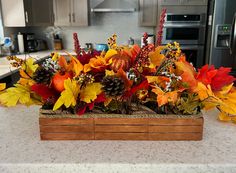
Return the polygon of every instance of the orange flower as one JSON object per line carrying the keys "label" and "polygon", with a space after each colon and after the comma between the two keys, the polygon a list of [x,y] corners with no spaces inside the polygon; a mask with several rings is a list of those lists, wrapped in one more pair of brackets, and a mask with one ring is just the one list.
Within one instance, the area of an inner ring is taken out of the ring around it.
{"label": "orange flower", "polygon": [[97,56],[96,58],[91,58],[88,64],[89,68],[90,66],[92,70],[96,72],[98,72],[105,71],[106,67],[111,63],[107,62],[105,58],[101,56]]}

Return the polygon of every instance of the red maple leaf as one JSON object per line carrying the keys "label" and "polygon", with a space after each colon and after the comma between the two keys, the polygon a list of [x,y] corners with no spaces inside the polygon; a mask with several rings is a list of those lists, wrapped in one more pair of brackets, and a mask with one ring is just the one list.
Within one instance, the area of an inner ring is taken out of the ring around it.
{"label": "red maple leaf", "polygon": [[93,109],[95,104],[98,103],[100,103],[105,102],[106,98],[104,93],[100,93],[102,94],[98,95],[96,99],[91,103],[85,105],[78,109],[77,113],[78,115],[82,115],[86,112],[87,108],[90,110],[92,110]]}
{"label": "red maple leaf", "polygon": [[139,84],[133,87],[129,90],[124,93],[123,98],[124,99],[128,99],[129,98],[139,90],[144,89],[148,89],[149,85],[147,80],[142,81],[140,84]]}
{"label": "red maple leaf", "polygon": [[55,101],[57,97],[57,93],[51,88],[50,88],[47,86],[43,84],[35,84],[31,86],[31,90],[40,96],[42,96],[40,97],[44,100],[42,101],[45,101],[50,98],[54,98]]}
{"label": "red maple leaf", "polygon": [[229,75],[229,74],[231,70],[231,68],[220,67],[217,71],[216,75],[212,78],[211,85],[213,91],[218,91],[222,89],[222,87],[223,87],[232,83],[236,80],[233,76]]}
{"label": "red maple leaf", "polygon": [[196,79],[206,85],[207,85],[211,84],[212,80],[212,78],[216,75],[217,71],[213,65],[212,64],[209,68],[209,65],[207,65],[203,66],[200,70],[199,68],[198,73],[196,76]]}

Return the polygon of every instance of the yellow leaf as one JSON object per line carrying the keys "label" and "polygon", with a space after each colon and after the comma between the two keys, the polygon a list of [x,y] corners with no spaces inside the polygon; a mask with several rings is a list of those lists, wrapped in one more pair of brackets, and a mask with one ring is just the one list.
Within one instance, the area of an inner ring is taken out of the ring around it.
{"label": "yellow leaf", "polygon": [[4,90],[6,87],[6,83],[0,83],[0,91]]}
{"label": "yellow leaf", "polygon": [[111,58],[113,56],[119,53],[114,49],[110,49],[106,52],[105,57],[106,60]]}
{"label": "yellow leaf", "polygon": [[100,89],[102,89],[102,85],[99,83],[90,83],[92,84],[88,84],[85,88],[81,90],[80,95],[80,100],[86,102],[86,103],[90,103],[96,99],[97,97],[97,95],[101,94],[102,90]]}
{"label": "yellow leaf", "polygon": [[25,72],[26,70],[27,75],[28,74],[31,78],[34,72],[35,72],[38,67],[38,64],[35,64],[35,62],[34,58],[28,58],[24,63],[22,66],[22,68]]}
{"label": "yellow leaf", "polygon": [[31,79],[31,77],[27,74],[26,73],[23,69],[21,69],[19,70],[21,78],[20,79],[18,82],[20,84],[25,86],[29,85],[27,86],[31,86],[36,83],[35,82],[35,81]]}
{"label": "yellow leaf", "polygon": [[15,87],[8,88],[6,91],[1,94],[0,95],[0,100],[1,104],[2,104],[8,107],[15,106],[18,102],[22,104],[29,105],[33,104],[33,102],[31,98],[31,92],[30,87],[21,85],[20,84],[16,84]]}
{"label": "yellow leaf", "polygon": [[66,107],[67,108],[71,106],[75,106],[76,105],[76,101],[79,93],[80,91],[80,86],[78,86],[75,80],[71,79],[68,79],[64,81],[64,86],[65,90],[61,93],[61,95],[55,104],[53,108],[53,110],[57,110],[58,109],[64,104]]}
{"label": "yellow leaf", "polygon": [[164,47],[162,46],[160,46],[156,48],[155,51],[150,53],[149,56],[151,63],[151,67],[149,68],[155,68],[156,66],[160,66],[160,65],[164,59],[165,57],[162,53],[161,55],[161,51],[162,51]]}
{"label": "yellow leaf", "polygon": [[56,52],[54,52],[52,58],[53,61],[57,61],[59,58],[60,57],[58,53]]}
{"label": "yellow leaf", "polygon": [[75,77],[79,76],[81,72],[82,72],[84,67],[83,66],[80,62],[79,60],[74,57],[72,57],[71,61],[73,65],[73,68],[75,73]]}
{"label": "yellow leaf", "polygon": [[111,70],[105,70],[105,76],[111,76],[115,75],[114,71],[113,70],[109,71]]}
{"label": "yellow leaf", "polygon": [[229,116],[224,112],[220,112],[219,115],[219,120],[222,121],[226,121],[227,122],[231,121],[231,117]]}

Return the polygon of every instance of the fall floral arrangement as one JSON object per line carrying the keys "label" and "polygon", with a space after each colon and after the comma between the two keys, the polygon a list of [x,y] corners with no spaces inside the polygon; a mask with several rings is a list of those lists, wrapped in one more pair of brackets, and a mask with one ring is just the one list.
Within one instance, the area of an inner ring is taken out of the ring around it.
{"label": "fall floral arrangement", "polygon": [[0,103],[6,106],[14,106],[18,103],[28,105],[37,104],[41,104],[43,109],[64,110],[76,113],[79,115],[96,110],[108,113],[131,114],[133,113],[132,105],[140,106],[145,106],[160,114],[179,114],[192,115],[197,114],[203,109],[217,108],[220,112],[219,119],[226,121],[232,121],[236,122],[236,90],[233,85],[234,77],[229,74],[231,68],[223,68],[215,69],[214,66],[205,65],[201,69],[197,70],[186,59],[185,54],[182,53],[178,43],[171,43],[164,46],[155,46],[147,43],[147,34],[144,34],[144,46],[133,45],[132,47],[126,46],[119,46],[116,42],[117,36],[115,35],[108,39],[109,50],[106,52],[98,52],[94,50],[90,50],[86,51],[81,48],[78,39],[77,34],[74,35],[76,57],[68,54],[67,58],[54,52],[44,63],[36,64],[33,58],[22,60],[15,57],[8,57],[13,66],[20,67],[20,74],[21,78],[15,86],[1,91],[0,96]]}

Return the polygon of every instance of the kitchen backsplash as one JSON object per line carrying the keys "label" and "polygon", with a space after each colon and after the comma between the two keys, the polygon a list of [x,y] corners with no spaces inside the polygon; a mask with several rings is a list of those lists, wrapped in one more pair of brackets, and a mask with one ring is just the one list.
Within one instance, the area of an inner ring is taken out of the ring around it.
{"label": "kitchen backsplash", "polygon": [[[88,42],[97,43],[106,43],[109,36],[111,36],[115,32],[118,36],[118,44],[126,44],[129,38],[130,37],[134,38],[136,43],[140,43],[141,37],[144,32],[147,32],[151,34],[155,33],[155,28],[151,27],[140,27],[138,22],[139,18],[138,12],[131,13],[90,13],[90,25],[87,27],[61,27],[61,36],[63,40],[64,48],[67,49],[73,49],[73,38],[72,34],[77,31],[82,47]],[[53,27],[31,27],[26,29],[22,28],[7,28],[4,34],[16,33],[19,31],[23,32],[25,30],[29,32],[35,33],[37,38],[46,39],[50,48],[52,48],[52,40],[49,36],[53,29]],[[96,5],[102,0],[91,0],[91,7]],[[137,2],[138,4],[137,0],[131,0]]]}

